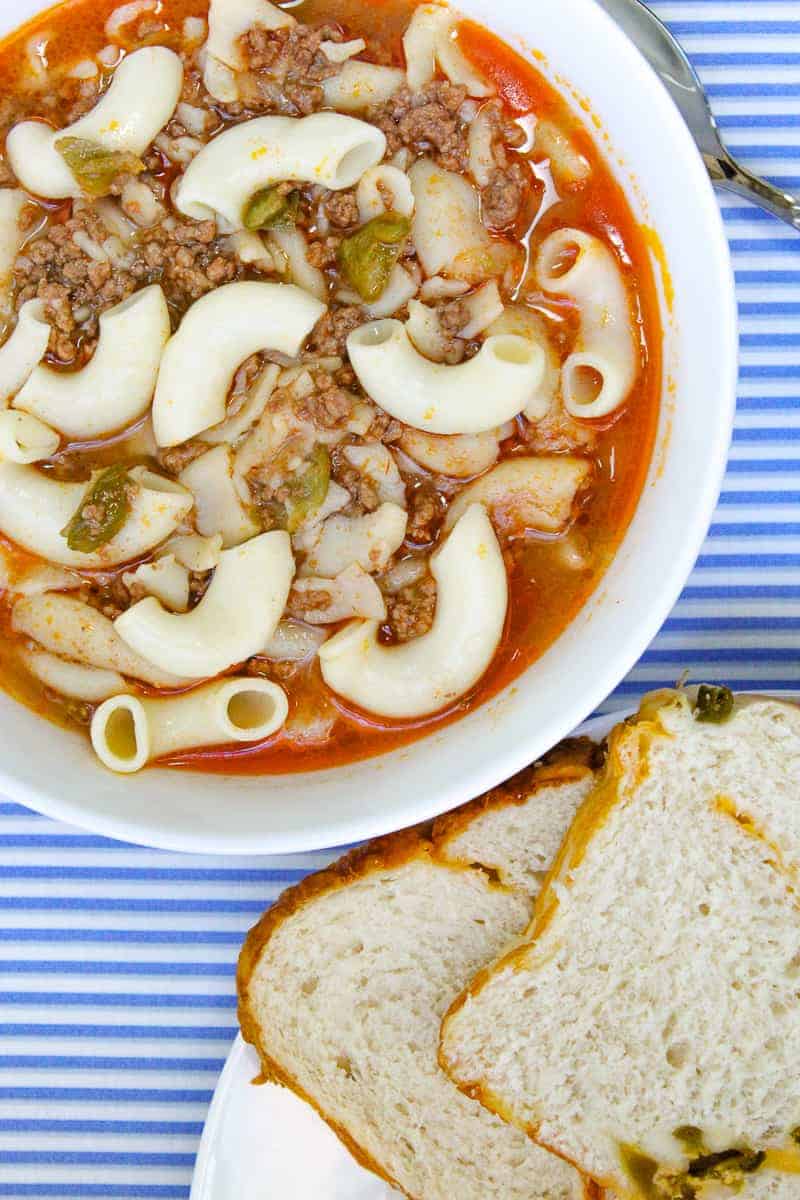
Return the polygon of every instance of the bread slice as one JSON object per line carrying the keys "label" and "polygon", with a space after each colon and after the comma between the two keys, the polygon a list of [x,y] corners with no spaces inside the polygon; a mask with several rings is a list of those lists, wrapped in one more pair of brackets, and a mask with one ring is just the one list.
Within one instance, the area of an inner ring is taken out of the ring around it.
{"label": "bread slice", "polygon": [[361,1163],[416,1200],[590,1200],[598,1191],[574,1170],[459,1092],[436,1064],[440,1021],[448,1006],[474,974],[526,928],[532,909],[532,895],[502,882],[520,877],[523,863],[552,861],[570,821],[593,781],[590,744],[573,745],[550,761],[433,825],[385,837],[357,851],[285,893],[249,934],[239,962],[239,1015],[244,1036],[259,1050],[264,1078],[285,1084],[313,1105]]}
{"label": "bread slice", "polygon": [[606,769],[574,822],[535,908],[534,920],[523,942],[485,970],[453,1005],[443,1024],[439,1061],[461,1088],[622,1197],[669,1200],[730,1196],[798,1200],[800,1187],[800,708],[755,696],[738,702],[722,723],[708,723],[709,706],[680,691],[650,697],[635,720],[616,728],[610,739]]}

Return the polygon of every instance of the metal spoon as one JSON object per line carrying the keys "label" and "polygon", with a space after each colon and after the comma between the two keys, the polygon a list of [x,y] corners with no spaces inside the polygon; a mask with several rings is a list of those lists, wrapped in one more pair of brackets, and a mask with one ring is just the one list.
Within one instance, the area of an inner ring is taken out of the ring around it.
{"label": "metal spoon", "polygon": [[597,0],[634,43],[660,77],[685,120],[701,153],[710,176],[714,183],[754,202],[800,231],[800,199],[758,177],[735,161],[722,142],[717,125],[701,82],[682,48],[665,26],[641,0]]}

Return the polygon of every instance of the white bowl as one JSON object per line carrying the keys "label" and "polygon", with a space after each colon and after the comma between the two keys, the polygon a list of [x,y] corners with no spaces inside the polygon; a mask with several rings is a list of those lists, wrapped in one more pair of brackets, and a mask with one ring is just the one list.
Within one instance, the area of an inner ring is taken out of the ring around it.
{"label": "white bowl", "polygon": [[[409,747],[363,763],[332,770],[274,777],[221,777],[156,769],[132,778],[115,777],[96,764],[83,737],[51,726],[5,696],[0,697],[2,740],[1,792],[42,812],[120,839],[171,849],[231,854],[282,853],[347,843],[430,818],[491,787],[537,757],[577,725],[608,695],[641,655],[671,609],[691,569],[710,521],[724,470],[734,407],[737,350],[736,311],[729,255],[716,202],[700,158],[674,106],[643,59],[593,0],[461,0],[459,7],[523,51],[534,46],[547,57],[541,68],[564,90],[563,79],[588,98],[610,139],[612,161],[638,216],[659,232],[675,294],[672,318],[664,311],[666,342],[664,391],[657,445],[640,504],[618,554],[593,597],[545,655],[495,699],[462,720]],[[0,13],[0,33],[47,6],[35,0],[18,0]]]}

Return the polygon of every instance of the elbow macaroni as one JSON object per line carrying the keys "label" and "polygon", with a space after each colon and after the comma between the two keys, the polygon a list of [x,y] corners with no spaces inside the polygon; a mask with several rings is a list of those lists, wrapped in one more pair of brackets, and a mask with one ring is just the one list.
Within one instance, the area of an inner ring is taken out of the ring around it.
{"label": "elbow macaroni", "polygon": [[473,186],[462,175],[442,169],[430,159],[419,159],[408,172],[416,205],[410,234],[425,274],[430,277],[442,274],[475,283],[502,273],[509,262],[511,252],[508,246],[493,240],[480,219],[478,194]]}
{"label": "elbow macaroni", "polygon": [[368,168],[377,164],[385,152],[386,138],[376,126],[336,112],[319,112],[303,118],[270,116],[252,119],[229,129],[212,140],[192,161],[176,188],[175,203],[179,211],[195,219],[222,216],[234,227],[242,228],[245,206],[258,191],[285,180],[313,183],[336,190],[354,186]]}
{"label": "elbow macaroni", "polygon": [[90,362],[80,371],[60,372],[41,365],[36,367],[14,400],[13,406],[37,417],[72,439],[88,440],[121,430],[135,422],[147,411],[153,395],[162,354],[170,336],[170,321],[166,300],[160,286],[152,284],[101,315],[98,345]]}
{"label": "elbow macaroni", "polygon": [[572,518],[576,495],[590,477],[592,468],[589,460],[563,455],[547,456],[515,456],[498,464],[463,490],[449,506],[444,523],[445,530],[451,529],[472,504],[480,503],[489,511],[495,523],[505,534],[518,534],[528,529],[550,534],[562,532]]}
{"label": "elbow macaroni", "polygon": [[270,349],[295,357],[326,306],[294,285],[244,281],[220,287],[197,301],[187,313],[177,332],[169,341],[162,358],[153,405],[153,424],[157,444],[162,447],[176,445],[220,423],[225,418],[226,400],[235,371],[246,358],[260,350]]}
{"label": "elbow macaroni", "polygon": [[284,610],[294,573],[294,564],[289,537],[286,533],[276,531],[259,535],[243,545],[223,551],[207,591],[196,607],[189,612],[180,614],[169,613],[152,597],[139,602],[120,615],[114,622],[115,631],[132,650],[163,670],[197,679],[215,676],[258,653],[272,635]]}
{"label": "elbow macaroni", "polygon": [[[388,163],[369,168],[362,176],[355,191],[361,223],[365,223],[389,209],[409,218],[414,210],[414,196],[408,174],[396,167]],[[391,196],[391,204],[387,204],[385,197],[387,193]]]}
{"label": "elbow macaroni", "polygon": [[50,458],[59,447],[60,439],[58,434],[36,418],[25,413],[4,410],[0,412],[0,460],[20,464],[32,464]]}
{"label": "elbow macaroni", "polygon": [[45,475],[32,466],[0,461],[0,532],[32,553],[64,566],[89,569],[109,568],[143,556],[171,534],[191,509],[192,494],[179,485],[142,467],[135,468],[128,473],[136,486],[127,519],[120,530],[107,542],[94,551],[85,553],[70,549],[62,532],[82,502],[91,484],[64,482]]}
{"label": "elbow macaroni", "polygon": [[173,554],[166,554],[151,562],[140,564],[135,571],[123,573],[123,583],[129,588],[137,585],[173,611],[184,612],[189,608],[190,588],[189,570],[177,561]]}
{"label": "elbow macaroni", "polygon": [[183,69],[180,57],[167,48],[155,46],[139,50],[124,58],[116,70],[110,86],[90,112],[65,129],[55,130],[41,121],[26,121],[12,127],[7,139],[7,153],[13,171],[24,187],[35,195],[56,199],[82,196],[82,189],[55,145],[64,137],[73,137],[91,142],[109,151],[124,151],[140,156],[170,119],[178,102],[183,82]]}
{"label": "elbow macaroni", "polygon": [[51,331],[50,326],[45,319],[45,306],[43,300],[30,300],[25,303],[20,310],[16,326],[9,337],[0,349],[0,407],[21,389],[47,350]]}
{"label": "elbow macaroni", "polygon": [[495,533],[482,505],[470,505],[443,545],[429,560],[437,586],[437,603],[433,626],[427,634],[400,646],[386,647],[377,642],[378,621],[354,622],[323,644],[318,653],[324,681],[339,695],[369,712],[397,719],[421,717],[440,710],[467,692],[483,676],[501,640],[509,598],[506,571]]}
{"label": "elbow macaroni", "polygon": [[295,536],[295,543],[306,555],[301,574],[334,578],[354,563],[370,573],[382,570],[404,540],[408,518],[405,509],[395,504],[386,502],[374,511],[359,517],[351,517],[335,514],[323,522]]}
{"label": "elbow macaroni", "polygon": [[23,240],[23,234],[20,224],[20,218],[26,199],[23,191],[15,188],[0,188],[0,315],[4,315],[9,306],[10,293],[14,263]]}
{"label": "elbow macaroni", "polygon": [[322,85],[325,102],[328,107],[347,113],[363,111],[371,106],[385,102],[395,94],[405,81],[404,71],[396,68],[360,61],[347,61],[340,72],[323,81]]}
{"label": "elbow macaroni", "polygon": [[235,102],[240,98],[235,73],[244,69],[245,64],[239,43],[242,37],[252,28],[271,30],[290,27],[296,24],[295,17],[265,0],[212,0],[208,16],[208,37],[205,47],[204,83],[209,93],[222,102]]}
{"label": "elbow macaroni", "polygon": [[109,769],[124,774],[136,772],[152,760],[198,747],[264,741],[282,728],[288,714],[288,701],[282,688],[268,680],[252,678],[233,678],[212,683],[179,696],[149,699],[120,694],[110,698],[97,709],[91,723],[91,741],[98,758]]}
{"label": "elbow macaroni", "polygon": [[223,547],[229,548],[247,541],[259,532],[260,527],[237,489],[234,473],[232,453],[228,445],[218,445],[190,463],[180,475],[180,482],[193,493],[195,505],[195,523],[199,533],[205,536],[221,535]]}
{"label": "elbow macaroni", "polygon": [[483,97],[493,94],[493,88],[472,66],[457,45],[456,36],[457,16],[449,8],[436,4],[422,4],[414,10],[413,17],[403,38],[403,45],[406,59],[408,84],[412,91],[419,91],[433,80],[437,64],[450,82],[464,86],[471,97]]}
{"label": "elbow macaroni", "polygon": [[125,693],[129,689],[123,677],[115,671],[105,670],[70,661],[38,649],[23,648],[20,652],[20,659],[29,672],[46,687],[62,695],[88,703],[99,703],[114,695]]}
{"label": "elbow macaroni", "polygon": [[526,407],[539,386],[544,366],[542,348],[526,339],[511,335],[488,337],[474,358],[455,366],[431,362],[418,353],[411,342],[404,325],[396,320],[385,320],[356,328],[348,337],[347,346],[351,364],[367,394],[392,416],[413,428],[436,434],[466,434],[486,432],[517,416]]}
{"label": "elbow macaroni", "polygon": [[16,601],[12,613],[12,627],[14,631],[31,639],[43,649],[60,658],[142,681],[155,687],[184,687],[190,680],[161,670],[129,649],[114,630],[113,623],[96,609],[75,597],[56,592],[25,596]]}
{"label": "elbow macaroni", "polygon": [[[561,378],[564,407],[572,416],[587,419],[607,416],[625,402],[637,375],[637,358],[629,300],[619,268],[610,249],[597,238],[577,229],[561,228],[549,235],[540,246],[536,266],[537,281],[546,292],[570,296],[579,307],[581,323],[576,348],[562,365]],[[565,253],[574,253],[575,258],[566,270],[559,271],[560,260]],[[595,386],[595,375],[601,380],[599,392]]]}

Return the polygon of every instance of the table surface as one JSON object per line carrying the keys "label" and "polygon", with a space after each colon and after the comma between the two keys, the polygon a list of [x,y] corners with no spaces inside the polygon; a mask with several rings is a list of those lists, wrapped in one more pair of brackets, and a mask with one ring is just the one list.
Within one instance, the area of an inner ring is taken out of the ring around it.
{"label": "table surface", "polygon": [[[275,859],[210,859],[149,851],[91,836],[38,816],[0,797],[0,1197],[187,1198],[194,1158],[208,1104],[235,1030],[234,966],[242,935],[281,888],[332,857],[323,853]],[[695,679],[721,679],[737,688],[797,689],[800,676],[800,235],[739,200],[722,197],[721,204],[735,264],[742,339],[738,409],[729,469],[710,534],[680,601],[640,663],[602,708],[619,707],[653,686],[670,685],[686,667]],[[680,37],[704,79],[727,141],[745,164],[780,183],[800,191],[800,0],[674,0],[654,6]]]}

